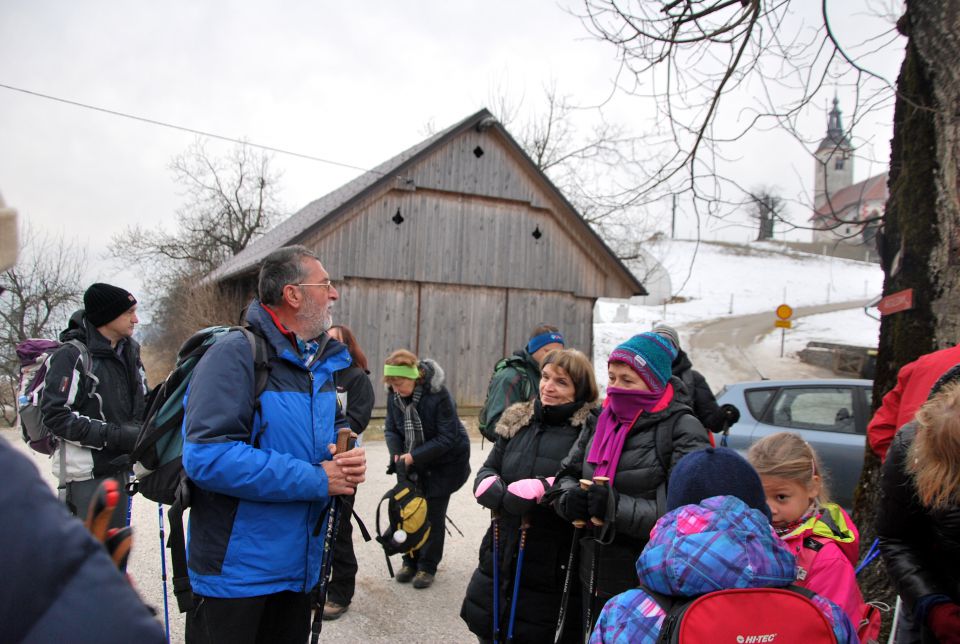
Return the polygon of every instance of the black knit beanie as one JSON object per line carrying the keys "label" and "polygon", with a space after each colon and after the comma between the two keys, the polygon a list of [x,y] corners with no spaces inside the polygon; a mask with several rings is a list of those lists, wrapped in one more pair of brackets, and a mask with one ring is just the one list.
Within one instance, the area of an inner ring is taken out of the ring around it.
{"label": "black knit beanie", "polygon": [[733,449],[721,447],[709,447],[685,455],[674,468],[669,479],[667,497],[667,510],[671,511],[683,505],[696,504],[707,498],[722,495],[735,496],[752,508],[759,510],[770,520],[771,515],[759,475],[751,465]]}
{"label": "black knit beanie", "polygon": [[85,292],[83,298],[85,313],[88,320],[95,327],[99,327],[109,323],[124,313],[138,302],[133,295],[124,289],[105,283],[94,283]]}

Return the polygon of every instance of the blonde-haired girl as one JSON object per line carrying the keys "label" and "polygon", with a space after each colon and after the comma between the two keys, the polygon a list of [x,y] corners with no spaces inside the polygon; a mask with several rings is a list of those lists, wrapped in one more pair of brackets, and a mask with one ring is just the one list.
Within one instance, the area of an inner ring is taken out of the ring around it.
{"label": "blonde-haired girl", "polygon": [[748,459],[760,476],[770,509],[773,528],[797,558],[797,584],[829,599],[841,607],[857,628],[862,641],[868,641],[879,634],[879,614],[865,604],[856,580],[854,567],[859,554],[859,532],[849,516],[838,504],[828,502],[828,492],[820,459],[810,445],[797,434],[783,432],[767,436],[755,443],[748,452]]}

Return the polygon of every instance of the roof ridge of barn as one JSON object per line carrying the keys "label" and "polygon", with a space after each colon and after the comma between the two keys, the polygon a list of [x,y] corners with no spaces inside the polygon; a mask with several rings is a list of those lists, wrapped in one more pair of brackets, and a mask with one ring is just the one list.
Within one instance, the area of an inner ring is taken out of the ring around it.
{"label": "roof ridge of barn", "polygon": [[402,170],[460,133],[471,128],[496,128],[552,193],[577,220],[585,233],[593,239],[639,295],[647,294],[642,284],[587,222],[563,194],[534,162],[502,124],[485,107],[475,113],[412,146],[321,197],[311,202],[252,242],[244,250],[228,259],[206,276],[205,281],[216,281],[255,271],[267,254],[280,247],[299,242],[320,224],[384,183],[402,178]]}

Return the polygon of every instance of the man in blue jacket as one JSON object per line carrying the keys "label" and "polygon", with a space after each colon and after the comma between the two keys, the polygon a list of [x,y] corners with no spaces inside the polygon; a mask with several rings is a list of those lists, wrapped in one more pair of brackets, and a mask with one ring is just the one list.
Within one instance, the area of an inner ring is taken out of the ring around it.
{"label": "man in blue jacket", "polygon": [[335,432],[349,424],[338,410],[333,374],[351,363],[347,348],[326,335],[331,323],[330,306],[339,296],[317,256],[303,246],[291,246],[274,251],[262,262],[259,278],[259,299],[250,303],[246,323],[270,345],[270,373],[260,400],[254,400],[254,362],[249,342],[241,332],[231,332],[209,349],[196,368],[187,396],[184,423],[183,466],[193,485],[188,545],[189,573],[197,603],[186,619],[186,642],[306,642],[310,627],[310,592],[319,580],[324,537],[320,527],[334,495],[353,494],[366,475],[365,453],[361,447],[335,455]]}

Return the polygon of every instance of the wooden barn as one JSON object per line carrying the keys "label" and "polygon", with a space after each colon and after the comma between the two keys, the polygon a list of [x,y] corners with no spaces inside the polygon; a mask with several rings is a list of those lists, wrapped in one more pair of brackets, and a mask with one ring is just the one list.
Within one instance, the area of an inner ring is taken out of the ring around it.
{"label": "wooden barn", "polygon": [[[483,401],[494,362],[526,343],[530,330],[539,323],[555,323],[568,338],[568,345],[591,355],[593,307],[597,298],[644,295],[645,289],[485,108],[304,207],[216,270],[211,277],[241,297],[253,295],[259,261],[278,247],[300,243],[316,251],[341,295],[333,310],[335,322],[350,326],[370,360],[372,376],[379,381],[381,361],[393,350],[403,347],[435,360],[446,370],[448,387],[462,407],[479,406]],[[382,387],[376,387],[378,408],[386,402]]]}

